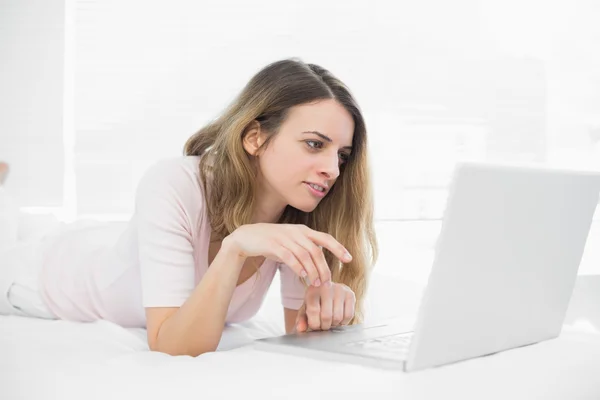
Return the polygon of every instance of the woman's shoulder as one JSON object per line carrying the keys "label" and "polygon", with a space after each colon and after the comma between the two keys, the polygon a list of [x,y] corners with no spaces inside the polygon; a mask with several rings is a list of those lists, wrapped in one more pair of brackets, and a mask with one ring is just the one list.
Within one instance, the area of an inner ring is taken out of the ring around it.
{"label": "woman's shoulder", "polygon": [[141,177],[139,185],[141,187],[149,186],[154,187],[167,185],[176,188],[180,188],[199,187],[199,161],[200,157],[196,156],[182,156],[178,157],[164,158],[156,161],[148,167]]}
{"label": "woman's shoulder", "polygon": [[199,156],[181,156],[177,157],[169,157],[160,159],[151,164],[144,175],[153,174],[157,174],[160,176],[171,176],[175,178],[182,176],[187,176],[191,175],[198,176],[198,170],[200,158]]}
{"label": "woman's shoulder", "polygon": [[139,182],[136,191],[136,205],[141,208],[145,204],[152,204],[151,209],[155,209],[161,204],[172,204],[175,209],[196,210],[201,209],[205,198],[199,176],[199,157],[195,156],[184,156],[161,159],[152,164],[145,172]]}

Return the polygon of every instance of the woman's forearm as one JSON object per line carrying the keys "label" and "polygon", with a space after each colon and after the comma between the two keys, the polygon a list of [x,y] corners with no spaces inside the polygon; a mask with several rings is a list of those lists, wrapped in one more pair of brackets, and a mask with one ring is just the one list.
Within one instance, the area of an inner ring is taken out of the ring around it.
{"label": "woman's forearm", "polygon": [[215,351],[221,338],[229,305],[245,260],[233,247],[224,241],[219,251],[202,279],[185,303],[170,317],[163,323],[159,330],[156,342],[155,350],[173,355],[185,355],[196,356],[206,352]]}

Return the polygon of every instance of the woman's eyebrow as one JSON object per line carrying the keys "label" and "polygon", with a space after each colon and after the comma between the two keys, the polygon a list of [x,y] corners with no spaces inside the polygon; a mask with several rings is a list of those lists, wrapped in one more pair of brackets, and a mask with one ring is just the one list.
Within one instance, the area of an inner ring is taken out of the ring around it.
{"label": "woman's eyebrow", "polygon": [[[331,143],[332,141],[332,139],[325,135],[317,131],[306,131],[301,133],[306,134],[314,134],[320,137],[324,140]],[[352,146],[344,146],[343,149],[347,149],[352,150]]]}

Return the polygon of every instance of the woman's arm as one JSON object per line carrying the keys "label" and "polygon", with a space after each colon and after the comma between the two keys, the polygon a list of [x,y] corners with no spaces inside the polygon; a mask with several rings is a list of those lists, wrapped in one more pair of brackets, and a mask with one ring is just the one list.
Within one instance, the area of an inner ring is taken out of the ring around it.
{"label": "woman's arm", "polygon": [[219,343],[223,331],[228,308],[240,274],[245,258],[235,249],[229,243],[226,238],[210,266],[200,282],[195,288],[190,297],[178,308],[146,308],[149,349],[173,355],[184,355],[197,356],[206,352],[215,351]]}

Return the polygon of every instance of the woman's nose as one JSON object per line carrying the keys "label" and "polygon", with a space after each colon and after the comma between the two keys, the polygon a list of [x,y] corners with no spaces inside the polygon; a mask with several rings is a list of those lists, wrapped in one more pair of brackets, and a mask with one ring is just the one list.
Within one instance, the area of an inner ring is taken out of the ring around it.
{"label": "woman's nose", "polygon": [[335,157],[327,156],[324,162],[321,173],[329,179],[335,179],[339,176],[340,172],[339,165],[339,157],[336,152]]}

